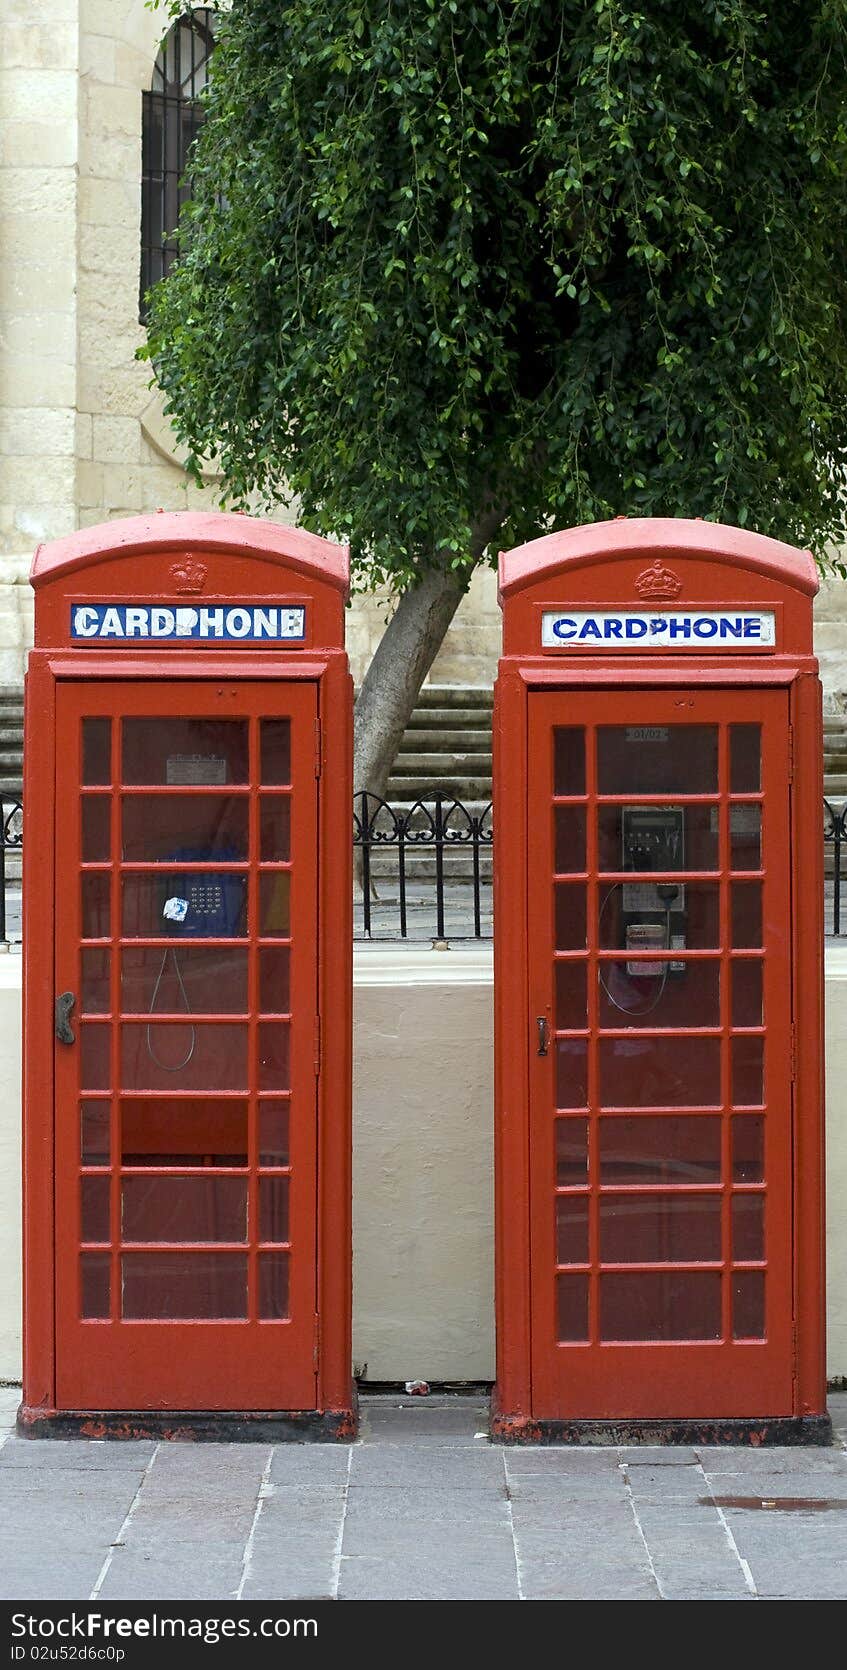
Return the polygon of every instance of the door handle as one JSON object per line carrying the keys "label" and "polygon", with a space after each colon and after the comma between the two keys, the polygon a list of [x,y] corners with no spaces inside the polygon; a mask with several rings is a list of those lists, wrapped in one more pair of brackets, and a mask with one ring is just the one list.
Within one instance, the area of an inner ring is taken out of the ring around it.
{"label": "door handle", "polygon": [[548,1021],[546,1015],[539,1015],[536,1019],[536,1023],[538,1038],[538,1045],[537,1052],[538,1056],[546,1056],[548,1052]]}
{"label": "door handle", "polygon": [[68,1046],[76,1042],[75,1035],[70,1023],[70,1015],[76,1001],[74,992],[68,991],[57,996],[55,1000],[55,1033],[57,1040]]}

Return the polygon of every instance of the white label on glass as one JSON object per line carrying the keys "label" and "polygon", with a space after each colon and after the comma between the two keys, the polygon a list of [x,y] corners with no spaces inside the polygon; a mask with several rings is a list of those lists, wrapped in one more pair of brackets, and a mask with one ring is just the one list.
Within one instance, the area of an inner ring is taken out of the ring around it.
{"label": "white label on glass", "polygon": [[165,920],[180,923],[184,922],[189,908],[189,901],[178,897],[171,897],[165,901],[163,909],[163,916]]}
{"label": "white label on glass", "polygon": [[580,611],[545,611],[542,618],[542,647],[565,649],[578,646],[608,650],[654,650],[667,652],[679,647],[694,645],[725,650],[748,650],[752,647],[774,647],[776,642],[774,611],[728,610],[715,611],[679,610],[656,612],[616,610]]}

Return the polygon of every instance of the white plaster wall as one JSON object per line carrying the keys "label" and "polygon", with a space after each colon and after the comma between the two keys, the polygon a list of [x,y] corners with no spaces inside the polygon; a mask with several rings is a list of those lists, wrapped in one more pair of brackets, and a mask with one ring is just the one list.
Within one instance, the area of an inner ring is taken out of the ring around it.
{"label": "white plaster wall", "polygon": [[0,954],[0,1084],[3,1088],[0,1104],[0,1379],[19,1380],[21,1372],[21,1223],[20,1200],[21,1149],[20,1092],[21,1056],[21,957],[11,954]]}
{"label": "white plaster wall", "polygon": [[[446,951],[373,945],[356,948],[354,1054],[354,1363],[372,1381],[492,1379],[494,1374],[492,1072],[492,998],[490,946]],[[0,955],[0,1198],[0,1380],[20,1378],[20,958]],[[827,951],[828,1192],[828,1372],[832,1378],[847,1376],[847,997],[847,946]]]}

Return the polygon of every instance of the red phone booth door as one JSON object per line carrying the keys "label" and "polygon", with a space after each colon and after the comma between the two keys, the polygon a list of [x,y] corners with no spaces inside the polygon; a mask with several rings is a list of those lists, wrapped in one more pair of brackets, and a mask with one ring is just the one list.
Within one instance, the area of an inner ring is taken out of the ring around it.
{"label": "red phone booth door", "polygon": [[532,1404],[539,1418],[778,1416],[792,1411],[791,1009],[788,699],[784,692],[618,692],[530,695],[530,972]]}
{"label": "red phone booth door", "polygon": [[68,1409],[281,1409],[314,1407],[316,1128],[316,689],[315,684],[167,681],[62,683],[57,693],[56,994],[74,993],[69,1040],[55,1042],[57,1406]]}

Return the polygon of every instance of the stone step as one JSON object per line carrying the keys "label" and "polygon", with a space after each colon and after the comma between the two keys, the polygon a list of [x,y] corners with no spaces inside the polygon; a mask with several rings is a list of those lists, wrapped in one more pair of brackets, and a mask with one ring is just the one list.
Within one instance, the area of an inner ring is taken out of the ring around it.
{"label": "stone step", "polygon": [[[482,798],[488,803],[491,798],[490,785],[478,778],[472,780],[456,778],[446,778],[439,781],[438,789],[443,801],[456,800],[467,808],[469,803]],[[433,785],[430,779],[417,782],[413,779],[407,779],[389,783],[388,800],[394,806],[400,797],[407,799],[431,801],[433,793]]]}
{"label": "stone step", "polygon": [[483,707],[469,708],[450,707],[444,708],[429,707],[415,709],[409,720],[407,730],[438,728],[450,730],[477,730],[491,734],[491,710]]}
{"label": "stone step", "polygon": [[404,734],[400,748],[400,753],[423,752],[443,753],[458,752],[469,752],[491,754],[492,742],[490,728],[481,728],[477,731],[443,727],[443,729],[408,729]]}
{"label": "stone step", "polygon": [[440,777],[453,774],[490,776],[490,765],[485,769],[490,756],[484,753],[446,750],[442,751],[404,751],[397,756],[391,776],[402,777],[407,775]]}
{"label": "stone step", "polygon": [[493,705],[493,691],[490,687],[478,686],[449,686],[425,685],[419,693],[417,708],[447,707],[454,708],[486,708],[490,710]]}

